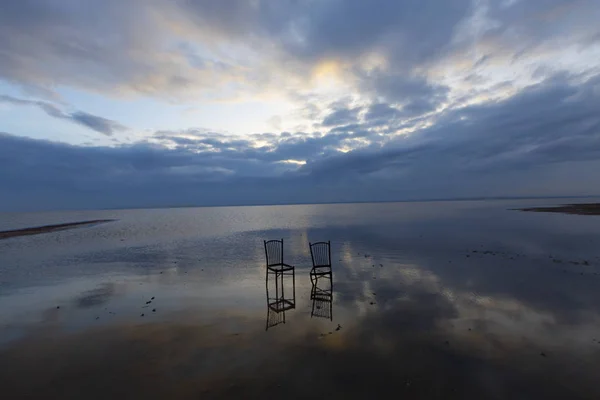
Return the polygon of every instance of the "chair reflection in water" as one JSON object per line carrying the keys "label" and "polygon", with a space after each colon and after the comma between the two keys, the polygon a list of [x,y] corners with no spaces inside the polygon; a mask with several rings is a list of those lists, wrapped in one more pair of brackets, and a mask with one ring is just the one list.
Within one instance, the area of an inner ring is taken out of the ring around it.
{"label": "chair reflection in water", "polygon": [[[268,309],[266,330],[285,322],[285,312],[289,310],[295,309],[296,302],[295,293],[295,267],[284,263],[283,252],[283,239],[279,240],[274,240],[264,241],[266,260],[266,283],[267,305]],[[288,293],[286,297],[285,284],[288,283],[291,276],[291,294],[288,289]],[[274,290],[270,290],[270,276],[274,276]]]}
{"label": "chair reflection in water", "polygon": [[332,320],[333,286],[331,262],[331,246],[329,241],[325,242],[309,243],[313,267],[310,272],[310,279],[312,284],[311,295],[312,304],[311,317],[317,317],[326,318]]}

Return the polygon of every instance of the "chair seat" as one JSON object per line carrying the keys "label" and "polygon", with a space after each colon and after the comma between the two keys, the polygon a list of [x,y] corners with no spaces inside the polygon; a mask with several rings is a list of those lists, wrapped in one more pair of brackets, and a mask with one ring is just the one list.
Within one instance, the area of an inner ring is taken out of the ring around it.
{"label": "chair seat", "polygon": [[270,270],[276,272],[283,272],[287,271],[294,270],[295,267],[287,264],[280,264],[276,265],[273,265],[266,267]]}
{"label": "chair seat", "polygon": [[329,266],[320,266],[318,267],[313,267],[310,272],[311,275],[320,275],[318,276],[324,275],[328,275],[332,273],[331,267]]}

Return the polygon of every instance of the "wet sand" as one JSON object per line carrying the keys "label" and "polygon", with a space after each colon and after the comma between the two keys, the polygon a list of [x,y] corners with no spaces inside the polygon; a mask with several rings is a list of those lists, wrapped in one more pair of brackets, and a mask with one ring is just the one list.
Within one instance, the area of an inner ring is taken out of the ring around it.
{"label": "wet sand", "polygon": [[583,203],[581,204],[570,204],[552,207],[538,207],[518,209],[521,211],[538,212],[563,213],[565,214],[584,215],[600,215],[600,203]]}
{"label": "wet sand", "polygon": [[[0,396],[10,399],[131,399],[329,398],[333,399],[397,398],[408,399],[600,399],[600,228],[594,219],[569,216],[558,218],[507,211],[522,205],[474,208],[452,202],[445,211],[437,204],[422,206],[425,211],[415,219],[420,207],[401,205],[322,206],[295,208],[251,208],[235,214],[235,210],[150,211],[132,216],[106,215],[119,221],[74,231],[59,231],[0,243]],[[296,266],[295,291],[288,277],[284,282],[286,305],[281,313],[273,310],[274,279],[266,280],[263,239],[284,237],[286,262]],[[313,288],[308,275],[311,265],[308,241],[332,240],[333,284]],[[251,220],[263,225],[275,218],[286,229],[249,225],[244,232],[227,230]],[[220,229],[220,236],[199,236]],[[310,218],[316,221],[301,227]]]}
{"label": "wet sand", "polygon": [[9,238],[14,237],[31,235],[35,235],[63,230],[71,229],[84,226],[96,224],[110,222],[114,220],[92,220],[90,221],[84,221],[68,223],[49,225],[44,226],[27,228],[15,230],[3,231],[0,232],[0,240]]}

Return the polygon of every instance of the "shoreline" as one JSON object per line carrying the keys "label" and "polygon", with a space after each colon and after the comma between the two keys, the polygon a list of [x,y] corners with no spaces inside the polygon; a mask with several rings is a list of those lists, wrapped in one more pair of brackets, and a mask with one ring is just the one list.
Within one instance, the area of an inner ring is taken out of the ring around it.
{"label": "shoreline", "polygon": [[93,220],[49,225],[19,229],[16,230],[0,231],[0,240],[15,237],[33,235],[48,233],[57,231],[70,229],[82,226],[116,221],[112,219],[102,219],[100,220]]}
{"label": "shoreline", "polygon": [[537,207],[518,209],[516,209],[520,211],[535,212],[542,212],[559,213],[577,215],[600,215],[600,203],[583,203],[579,204],[569,204],[557,206],[547,207]]}

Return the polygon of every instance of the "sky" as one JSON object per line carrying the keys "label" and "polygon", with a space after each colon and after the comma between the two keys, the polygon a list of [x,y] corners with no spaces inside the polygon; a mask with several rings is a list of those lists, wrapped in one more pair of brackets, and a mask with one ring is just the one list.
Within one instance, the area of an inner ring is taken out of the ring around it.
{"label": "sky", "polygon": [[511,196],[579,196],[600,194],[600,22],[600,1],[591,0],[4,0],[0,5],[0,211],[372,201]]}

